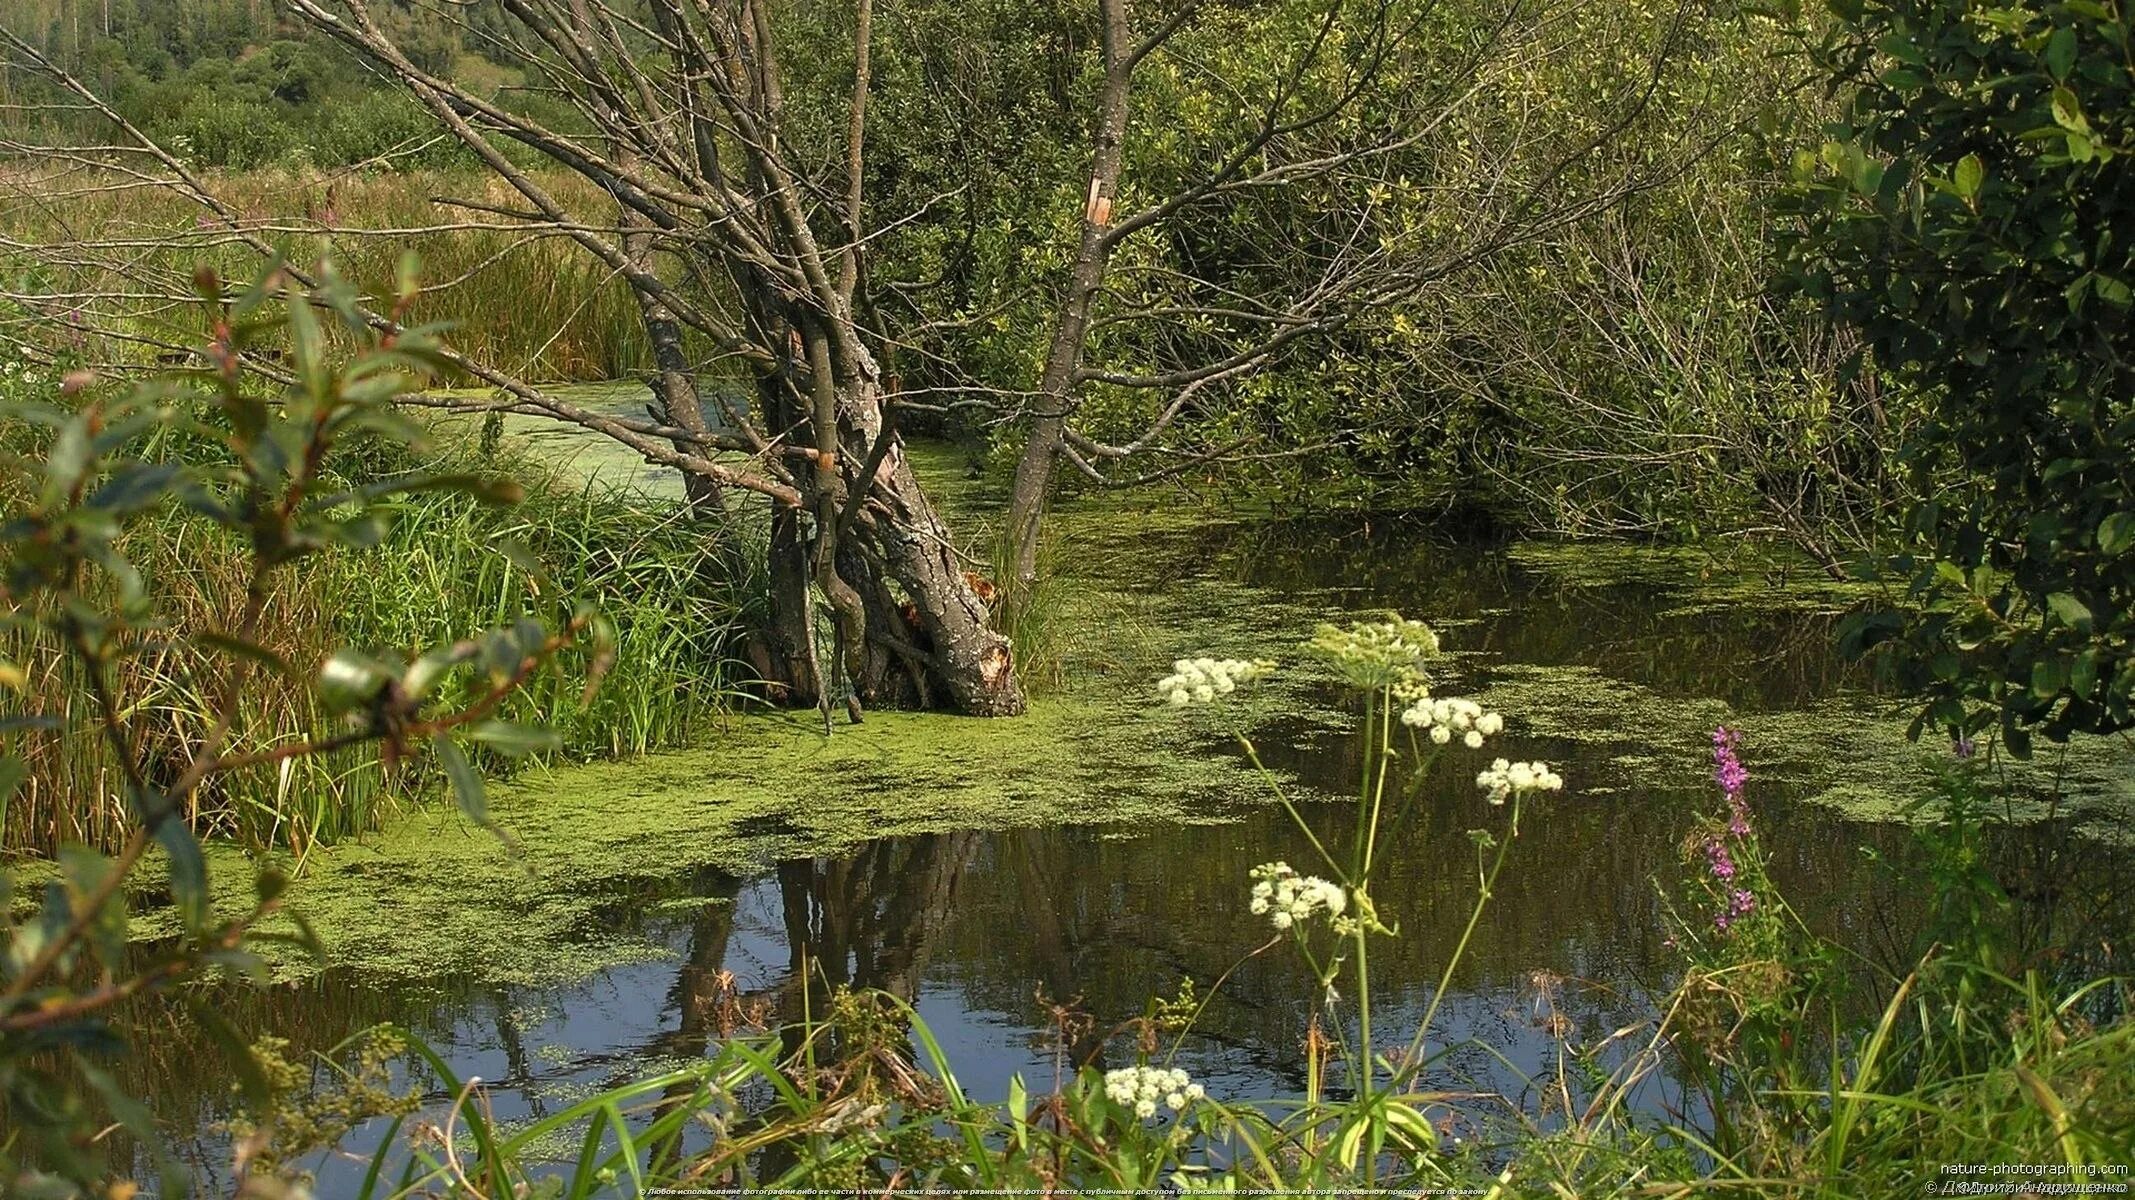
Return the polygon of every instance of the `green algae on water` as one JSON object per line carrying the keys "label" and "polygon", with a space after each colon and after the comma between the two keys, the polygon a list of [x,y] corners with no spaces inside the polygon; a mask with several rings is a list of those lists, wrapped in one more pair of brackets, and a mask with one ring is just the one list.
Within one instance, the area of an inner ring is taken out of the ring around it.
{"label": "green algae on water", "polygon": [[[710,869],[740,876],[789,857],[836,854],[878,837],[1066,822],[1131,825],[1222,821],[1226,805],[1265,798],[1264,784],[1238,762],[1179,753],[1178,741],[1199,735],[1169,712],[1113,698],[1039,700],[1022,720],[987,722],[933,714],[881,712],[825,738],[810,720],[782,715],[736,719],[727,734],[700,750],[615,762],[541,769],[492,790],[491,809],[508,842],[441,807],[416,811],[362,842],[318,850],[288,899],[318,930],[330,962],[377,974],[416,978],[455,974],[529,985],[564,982],[656,953],[640,938],[607,930],[602,913],[633,887]],[[215,873],[230,911],[243,902],[250,870],[239,851],[219,848]],[[142,933],[168,928],[151,918]]]}

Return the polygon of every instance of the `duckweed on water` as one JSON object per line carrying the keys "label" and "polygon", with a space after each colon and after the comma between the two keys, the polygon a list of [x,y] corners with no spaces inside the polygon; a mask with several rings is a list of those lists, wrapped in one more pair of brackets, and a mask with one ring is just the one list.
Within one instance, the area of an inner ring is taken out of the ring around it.
{"label": "duckweed on water", "polygon": [[[642,939],[602,929],[601,911],[634,882],[669,879],[705,867],[745,874],[779,859],[836,853],[874,838],[961,829],[994,829],[1062,822],[1135,824],[1221,821],[1225,805],[1260,795],[1259,782],[1232,759],[1209,760],[1168,751],[1180,732],[1177,722],[1101,698],[1040,700],[1020,722],[985,722],[921,714],[879,713],[826,739],[805,720],[776,716],[743,719],[710,748],[628,761],[536,771],[494,791],[491,808],[510,845],[442,807],[415,813],[372,838],[315,855],[289,899],[317,928],[331,963],[407,978],[465,973],[500,982],[538,984],[564,982],[656,953]],[[213,877],[240,882],[250,874],[229,863]],[[162,922],[151,915],[140,932],[156,933]],[[224,901],[234,907],[245,898],[234,890]]]}
{"label": "duckweed on water", "polygon": [[[1739,711],[1720,700],[1670,697],[1588,667],[1495,664],[1485,668],[1489,681],[1480,696],[1488,706],[1517,714],[1520,731],[1548,742],[1588,747],[1613,769],[1607,777],[1581,780],[1580,791],[1592,794],[1642,787],[1694,786],[1703,776],[1697,753],[1718,725],[1741,730],[1744,756],[1756,763],[1760,784],[1777,798],[1831,808],[1853,820],[1896,823],[1932,815],[1916,806],[1953,762],[1950,748],[1929,736],[1917,743],[1906,739],[1906,720],[1889,702],[1849,689],[1792,710]],[[2095,838],[2125,840],[2135,805],[2135,749],[2116,739],[2078,738],[2064,748],[2041,745],[2032,762],[1997,761],[2009,807],[1998,815],[2017,824],[2055,817],[2070,819]]]}
{"label": "duckweed on water", "polygon": [[1878,594],[1875,584],[1833,579],[1807,557],[1778,546],[1745,542],[1716,547],[1700,545],[1651,545],[1623,542],[1537,541],[1514,543],[1505,554],[1518,567],[1557,586],[1650,588],[1660,590],[1667,599],[1657,615],[1678,617],[1719,610],[1756,609],[1793,612],[1842,610]]}
{"label": "duckweed on water", "polygon": [[[1206,752],[1222,739],[1190,710],[1165,710],[1147,703],[1148,666],[1214,649],[1295,663],[1256,689],[1244,713],[1284,712],[1286,727],[1307,737],[1346,729],[1353,718],[1297,652],[1297,633],[1330,611],[1325,597],[1282,597],[1214,579],[1182,577],[1153,588],[1092,586],[1075,600],[1077,636],[1066,693],[1037,700],[1029,717],[1005,723],[883,711],[824,740],[809,721],[773,715],[739,720],[706,748],[618,763],[551,769],[498,789],[492,807],[520,854],[445,809],[419,812],[374,838],[315,860],[290,899],[319,929],[331,961],[403,978],[462,972],[501,982],[556,983],[659,953],[637,936],[604,929],[603,913],[629,885],[710,867],[742,875],[785,857],[834,854],[876,837],[971,828],[996,829],[1071,821],[1134,828],[1153,823],[1213,822],[1267,797],[1263,785],[1235,759]],[[1933,782],[1942,750],[1905,741],[1901,721],[1876,717],[1859,694],[1838,694],[1797,711],[1739,712],[1717,699],[1670,697],[1589,667],[1501,663],[1474,651],[1448,655],[1433,674],[1513,718],[1507,736],[1561,759],[1563,746],[1586,746],[1578,792],[1698,787],[1703,744],[1716,724],[1739,727],[1768,796],[1829,806],[1861,819],[1894,819]],[[2069,756],[2069,790],[2084,789],[2075,816],[2133,809],[2124,756],[2094,745]],[[2011,768],[2035,786],[2012,817],[2030,819],[2049,812],[2043,764]],[[1145,556],[1130,573],[1164,564]]]}

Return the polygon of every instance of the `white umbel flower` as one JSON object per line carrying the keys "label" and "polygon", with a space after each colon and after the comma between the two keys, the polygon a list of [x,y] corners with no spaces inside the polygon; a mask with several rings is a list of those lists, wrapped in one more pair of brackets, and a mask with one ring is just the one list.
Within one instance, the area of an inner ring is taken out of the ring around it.
{"label": "white umbel flower", "polygon": [[1157,1114],[1159,1104],[1173,1112],[1182,1112],[1190,1103],[1206,1098],[1205,1090],[1181,1069],[1138,1066],[1115,1069],[1105,1073],[1104,1086],[1107,1097],[1116,1103],[1133,1110],[1140,1119],[1149,1119]]}
{"label": "white umbel flower", "polygon": [[1170,705],[1181,706],[1194,703],[1210,704],[1218,697],[1232,693],[1239,685],[1260,679],[1272,670],[1274,664],[1265,660],[1199,658],[1175,660],[1171,673],[1161,678],[1156,685],[1157,694]]}
{"label": "white umbel flower", "polygon": [[1256,867],[1251,874],[1255,881],[1249,906],[1254,915],[1266,915],[1276,930],[1288,930],[1318,914],[1339,917],[1347,907],[1347,894],[1340,885],[1319,877],[1299,875],[1285,863],[1273,862]]}
{"label": "white umbel flower", "polygon": [[1485,711],[1477,702],[1457,697],[1434,698],[1424,697],[1417,699],[1402,712],[1401,720],[1404,725],[1424,732],[1434,744],[1445,745],[1457,739],[1467,748],[1480,749],[1486,739],[1502,731],[1504,724],[1501,714]]}
{"label": "white umbel flower", "polygon": [[1345,628],[1323,623],[1305,649],[1334,668],[1348,683],[1365,688],[1393,687],[1407,693],[1424,690],[1422,674],[1425,662],[1439,652],[1439,638],[1424,622],[1394,618],[1382,621],[1353,623]]}
{"label": "white umbel flower", "polygon": [[1476,781],[1491,804],[1501,804],[1512,794],[1538,791],[1560,791],[1563,787],[1563,779],[1543,762],[1513,762],[1500,757],[1486,770],[1478,774]]}

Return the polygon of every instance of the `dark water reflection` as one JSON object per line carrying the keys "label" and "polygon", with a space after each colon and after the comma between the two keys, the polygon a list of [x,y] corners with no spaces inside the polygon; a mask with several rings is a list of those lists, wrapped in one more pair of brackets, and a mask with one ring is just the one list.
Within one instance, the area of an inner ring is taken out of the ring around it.
{"label": "dark water reflection", "polygon": [[[1242,882],[1251,866],[1274,857],[1309,863],[1310,847],[1279,813],[1263,809],[1236,823],[1124,833],[1111,826],[952,833],[872,843],[845,857],[791,861],[750,880],[712,873],[618,900],[603,923],[633,925],[667,957],[613,969],[567,988],[525,989],[456,978],[413,989],[339,972],[300,986],[231,997],[239,1021],[293,1032],[300,1047],[321,1048],[382,1018],[398,1021],[430,1040],[460,1072],[488,1080],[499,1119],[537,1118],[666,1061],[704,1055],[736,1010],[760,1010],[772,1024],[826,1011],[824,984],[883,988],[915,1003],[975,1097],[1003,1096],[1013,1074],[1044,1088],[1063,1059],[1045,1012],[1049,1002],[1073,1001],[1105,1028],[1145,1012],[1149,998],[1229,974],[1179,1062],[1221,1096],[1260,1097],[1302,1090],[1301,1052],[1314,984],[1287,947],[1250,959],[1266,928],[1244,912]],[[1497,1092],[1531,1108],[1563,1045],[1591,1045],[1652,1015],[1675,961],[1662,942],[1656,887],[1672,878],[1683,809],[1665,797],[1618,795],[1528,811],[1499,895],[1438,1019],[1437,1045],[1464,1043],[1431,1074],[1436,1086]],[[1475,856],[1464,831],[1488,819],[1469,796],[1424,795],[1406,836],[1390,849],[1378,895],[1404,936],[1375,944],[1379,1026],[1388,1045],[1407,1040],[1476,897]],[[1903,856],[1903,833],[1784,809],[1765,816],[1778,882],[1814,922],[1858,945],[1907,938],[1925,898],[1860,867],[1863,844]],[[180,1069],[153,1080],[165,1113],[210,1115],[223,1106],[214,1079]],[[1663,1071],[1635,1097],[1649,1111],[1678,1105],[1678,1089]],[[190,1143],[201,1171],[215,1175],[226,1152],[210,1134]],[[1313,808],[1322,837],[1337,836],[1350,815],[1340,804]],[[1113,1064],[1122,1050],[1082,1042],[1065,1053]],[[354,1164],[322,1163],[322,1184],[355,1177]]]}
{"label": "dark water reflection", "polygon": [[[787,861],[748,879],[708,873],[613,897],[600,922],[637,931],[662,954],[562,988],[530,989],[463,977],[413,984],[336,970],[310,983],[229,997],[236,1023],[289,1034],[299,1050],[321,1048],[384,1018],[429,1038],[460,1072],[488,1080],[499,1119],[535,1118],[672,1059],[702,1056],[736,1009],[760,1008],[774,1023],[824,1011],[823,983],[882,988],[914,1002],[975,1097],[1001,1097],[1014,1074],[1043,1089],[1063,1057],[1049,1031],[1048,1004],[1073,1001],[1107,1029],[1192,980],[1204,990],[1229,972],[1180,1062],[1220,1097],[1268,1096],[1302,1089],[1301,1045],[1315,997],[1311,980],[1288,947],[1248,959],[1269,931],[1244,909],[1248,870],[1275,858],[1309,869],[1314,852],[1279,809],[1221,807],[1225,822],[1140,828],[1069,826],[875,841],[841,857]],[[1403,532],[1244,525],[1138,543],[1136,585],[1159,592],[1218,561],[1235,581],[1333,611],[1388,607],[1469,623],[1460,644],[1499,664],[1584,665],[1663,695],[1718,699],[1744,710],[1799,708],[1855,683],[1830,653],[1830,608],[1698,603],[1655,583],[1568,581],[1521,568],[1500,554],[1442,553],[1407,544]],[[1675,968],[1657,898],[1677,878],[1679,847],[1692,819],[1715,804],[1708,786],[1617,786],[1528,809],[1497,896],[1440,1012],[1436,1045],[1476,1042],[1445,1057],[1433,1082],[1500,1093],[1529,1107],[1564,1044],[1588,1045],[1650,1017]],[[1457,769],[1415,794],[1373,892],[1403,936],[1374,944],[1379,1029],[1405,1042],[1452,951],[1478,891],[1471,828],[1504,829]],[[1752,784],[1775,881],[1814,927],[1893,967],[1908,954],[1931,896],[1864,862],[1864,850],[1901,864],[1913,857],[1914,835],[1898,827],[1855,822]],[[180,1043],[147,1051],[129,1069],[181,1134],[201,1129],[225,1108],[228,1087]],[[2126,854],[2078,845],[2051,825],[1996,836],[1993,859],[2012,881],[2054,878],[2067,854],[2105,855],[2089,877],[2128,876]],[[1355,744],[1343,736],[1270,725],[1260,739],[1282,767],[1336,790],[1355,775]],[[1547,757],[1573,779],[1611,773],[1604,749],[1533,738],[1506,752]],[[1314,801],[1307,811],[1327,839],[1346,837],[1353,809]],[[226,1154],[211,1133],[189,1142],[203,1175],[220,1175]],[[1634,1100],[1655,1112],[1681,1102],[1664,1070]],[[2048,883],[2028,901],[2048,915],[2066,906]],[[322,1195],[355,1168],[323,1163]],[[1084,1042],[1072,1051],[1104,1061],[1116,1051]],[[1695,760],[1698,746],[1661,748]]]}

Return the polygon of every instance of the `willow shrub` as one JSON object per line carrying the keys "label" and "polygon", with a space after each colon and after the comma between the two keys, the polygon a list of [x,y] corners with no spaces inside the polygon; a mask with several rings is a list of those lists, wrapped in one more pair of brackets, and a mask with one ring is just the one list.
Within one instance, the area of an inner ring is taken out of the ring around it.
{"label": "willow shrub", "polygon": [[[273,270],[248,288],[226,288],[211,269],[193,277],[204,310],[206,370],[108,390],[88,371],[28,380],[0,408],[10,487],[0,528],[0,626],[65,654],[89,701],[68,705],[19,661],[0,656],[0,686],[20,697],[0,725],[0,802],[28,774],[15,739],[33,729],[102,742],[124,787],[123,829],[114,854],[68,845],[38,893],[17,904],[14,870],[0,868],[0,1188],[13,1197],[132,1196],[139,1185],[108,1178],[105,1137],[120,1127],[147,1149],[166,1196],[186,1191],[185,1173],[164,1150],[152,1114],[104,1069],[124,1045],[108,1017],[127,1001],[203,975],[265,976],[254,946],[268,940],[319,950],[300,918],[291,933],[261,933],[256,925],[279,908],[286,879],[272,866],[255,872],[251,894],[219,905],[191,816],[202,786],[215,779],[340,749],[374,745],[387,764],[426,757],[443,766],[467,818],[488,825],[482,780],[468,761],[473,750],[512,755],[554,744],[550,732],[500,718],[500,706],[566,652],[588,647],[596,665],[612,657],[611,627],[596,613],[559,595],[503,626],[457,630],[445,641],[384,654],[345,646],[300,667],[263,640],[278,581],[326,552],[376,548],[395,498],[437,490],[509,507],[521,489],[490,474],[419,472],[352,487],[325,472],[343,443],[368,437],[416,444],[420,432],[391,413],[392,400],[443,362],[431,329],[375,330],[355,314],[348,286],[324,272],[317,284]],[[160,586],[133,561],[142,544],[128,536],[144,518],[174,504],[244,543],[244,563],[206,625],[182,629]],[[257,678],[297,677],[331,724],[317,735],[274,747],[242,743],[247,695]],[[186,682],[205,699],[181,748],[168,754],[154,744],[159,701],[133,663],[171,659],[173,641],[192,647]],[[159,858],[177,926],[154,946],[129,940],[128,881],[153,851]],[[258,1103],[270,1090],[220,1013],[181,989],[201,1027],[236,1053],[237,1079]],[[243,369],[265,329],[281,330],[292,350],[288,383],[262,386]],[[343,360],[329,355],[315,304],[342,319],[342,332],[362,348]],[[396,327],[419,292],[411,261],[393,294]],[[286,298],[286,322],[269,315]]]}

